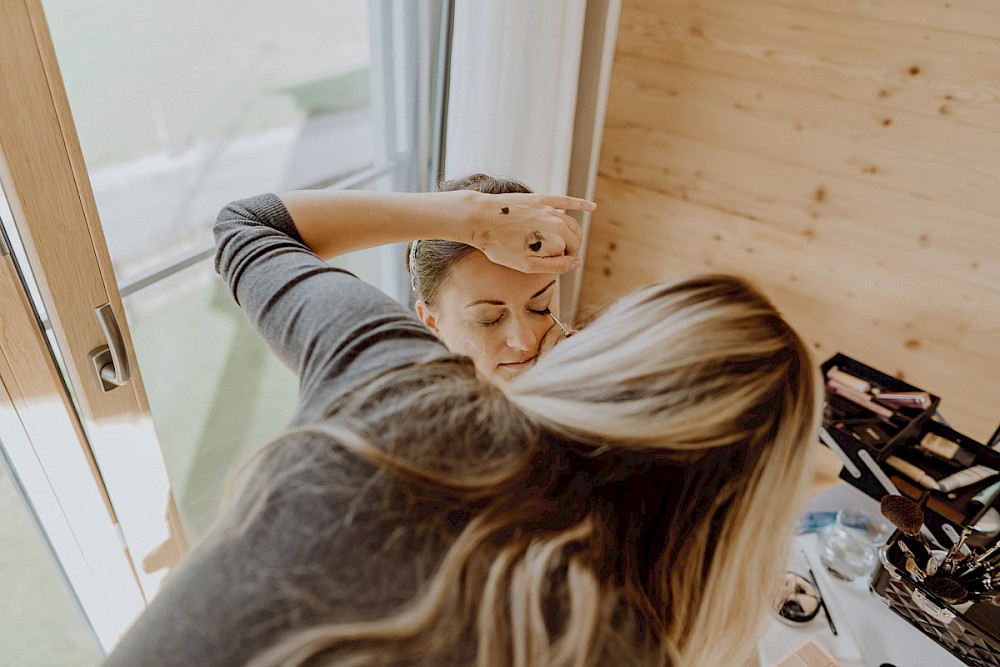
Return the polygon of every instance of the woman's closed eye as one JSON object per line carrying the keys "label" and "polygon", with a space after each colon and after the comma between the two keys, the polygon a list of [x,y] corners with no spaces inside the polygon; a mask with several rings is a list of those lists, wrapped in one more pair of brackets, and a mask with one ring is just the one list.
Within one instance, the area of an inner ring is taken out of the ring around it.
{"label": "woman's closed eye", "polygon": [[[489,327],[499,325],[506,317],[506,313],[504,313],[491,320],[477,320],[478,324],[483,327]],[[530,313],[537,316],[546,316],[549,314],[549,310],[546,306],[546,308],[539,310],[529,308],[525,309]]]}
{"label": "woman's closed eye", "polygon": [[501,314],[492,320],[478,320],[477,323],[481,326],[485,327],[489,327],[497,325],[501,323],[505,319],[505,314]]}

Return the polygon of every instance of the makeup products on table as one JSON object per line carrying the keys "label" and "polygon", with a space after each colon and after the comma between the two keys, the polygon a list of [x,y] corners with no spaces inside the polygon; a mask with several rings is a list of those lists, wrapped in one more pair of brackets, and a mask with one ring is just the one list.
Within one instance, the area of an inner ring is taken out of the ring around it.
{"label": "makeup products on table", "polygon": [[[827,386],[820,439],[844,464],[840,477],[877,500],[886,495],[901,495],[921,502],[926,509],[926,520],[919,531],[925,540],[940,550],[939,561],[952,546],[957,551],[950,556],[949,567],[990,545],[1000,533],[1000,451],[990,450],[975,440],[953,430],[937,414],[938,396],[839,353],[822,363],[821,371]],[[916,540],[908,538],[907,542],[914,545],[916,560],[924,567],[928,562]],[[994,510],[980,511],[997,500]],[[903,570],[904,557],[897,565]]]}
{"label": "makeup products on table", "polygon": [[868,583],[874,594],[891,609],[970,665],[985,667],[1000,659],[1000,446],[992,448],[953,429],[938,412],[939,397],[839,353],[821,365],[826,386],[821,441],[833,440],[836,454],[846,462],[839,476],[874,499],[890,502],[881,512],[897,529],[879,552],[879,559]]}
{"label": "makeup products on table", "polygon": [[932,406],[931,395],[927,392],[889,392],[876,389],[872,389],[872,393],[877,401],[890,406],[909,408],[913,408],[922,410]]}
{"label": "makeup products on table", "polygon": [[[842,368],[836,363],[824,365],[826,382],[826,404],[824,414],[824,422],[827,426],[854,440],[857,445],[879,450],[885,447],[903,431],[907,429],[915,417],[921,414],[924,410],[914,408],[912,400],[904,400],[898,406],[890,401],[884,402],[877,401],[880,395],[903,396],[913,393],[930,396],[927,392],[911,392],[901,389],[907,385],[884,386],[875,380],[861,377]],[[848,360],[839,354],[832,362],[842,358]]]}
{"label": "makeup products on table", "polygon": [[934,490],[941,490],[939,482],[918,466],[903,459],[897,456],[890,456],[885,459],[885,464],[902,473],[922,486],[927,489]]}
{"label": "makeup products on table", "polygon": [[973,496],[969,503],[968,509],[972,511],[977,511],[982,506],[991,504],[997,497],[1000,492],[1000,480],[984,488]]}
{"label": "makeup products on table", "polygon": [[[969,546],[968,540],[975,530],[974,526],[989,512],[994,510],[995,497],[964,524],[960,535],[951,530],[952,542],[945,551],[924,549],[927,545],[920,540],[918,531],[925,517],[921,504],[902,496],[884,496],[881,502],[882,514],[895,525],[901,534],[891,546],[900,554],[896,561],[912,580],[941,602],[951,606],[992,598],[1000,587],[1000,544],[978,549]],[[921,499],[926,500],[930,494],[926,492]]]}
{"label": "makeup products on table", "polygon": [[927,432],[923,437],[918,445],[919,448],[945,459],[954,461],[965,466],[971,466],[975,460],[975,455],[968,450],[964,449],[957,443],[946,439],[934,433]]}
{"label": "makeup products on table", "polygon": [[872,388],[871,383],[848,373],[833,365],[825,374],[828,379],[859,393],[868,393]]}
{"label": "makeup products on table", "polygon": [[998,471],[984,466],[975,466],[963,469],[938,481],[939,489],[946,492],[953,491],[966,487],[996,475]]}
{"label": "makeup products on table", "polygon": [[[836,636],[838,632],[831,616],[829,610],[824,601],[822,592],[819,586],[814,573],[810,567],[808,571],[811,582],[819,595],[819,601],[821,609],[823,612],[829,628],[832,634]],[[805,558],[804,553],[803,556]]]}
{"label": "makeup products on table", "polygon": [[833,379],[828,379],[827,386],[828,391],[840,396],[873,413],[883,420],[891,420],[895,413],[893,409],[877,403],[867,393],[858,391],[852,387],[843,384]]}
{"label": "makeup products on table", "polygon": [[[966,514],[936,495],[931,495],[927,500],[927,509],[954,523],[961,524],[965,519]],[[901,494],[913,499],[918,498],[926,491],[910,480],[899,475],[889,475],[890,480],[896,487]]]}
{"label": "makeup products on table", "polygon": [[778,610],[778,618],[796,624],[809,622],[817,616],[822,605],[821,595],[813,582],[794,572],[789,571],[785,573],[785,578]]}

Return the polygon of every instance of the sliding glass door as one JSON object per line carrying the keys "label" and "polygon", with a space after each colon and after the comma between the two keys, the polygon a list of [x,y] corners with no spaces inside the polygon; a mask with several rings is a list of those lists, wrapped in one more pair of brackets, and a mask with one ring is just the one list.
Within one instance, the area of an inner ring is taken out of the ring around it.
{"label": "sliding glass door", "polygon": [[[105,649],[159,587],[165,575],[217,515],[232,469],[281,430],[291,415],[297,392],[295,378],[263,348],[213,271],[210,227],[219,209],[230,200],[262,192],[311,186],[423,190],[436,178],[446,13],[440,2],[309,0],[298,3],[123,0],[19,0],[0,4],[0,176],[7,201],[7,286],[25,332],[0,327],[0,378],[9,386],[38,386],[11,398],[10,421],[0,421],[0,442],[16,419],[24,433],[22,469],[33,456],[44,478],[53,460],[38,453],[54,442],[78,455],[65,458],[66,479],[47,491],[58,509],[89,483],[91,524],[120,554],[112,558],[95,546],[80,562],[121,560],[102,582],[67,581]],[[342,258],[342,264],[404,301],[407,295],[398,247]],[[24,417],[41,405],[62,424],[58,433],[41,433],[43,420]],[[116,610],[103,625],[95,623],[99,604],[87,602],[88,590]],[[34,341],[31,361],[15,350],[27,330]],[[60,527],[40,519],[42,532],[50,542]],[[44,365],[47,382],[26,379]],[[72,556],[53,549],[61,568]],[[86,532],[70,520],[65,530]]]}

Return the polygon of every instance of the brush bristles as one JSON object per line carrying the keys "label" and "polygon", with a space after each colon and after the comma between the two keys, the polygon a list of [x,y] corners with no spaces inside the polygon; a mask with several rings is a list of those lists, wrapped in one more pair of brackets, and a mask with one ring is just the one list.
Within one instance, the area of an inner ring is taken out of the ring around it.
{"label": "brush bristles", "polygon": [[967,590],[958,582],[953,579],[946,577],[936,577],[927,579],[924,583],[925,588],[931,593],[945,602],[951,604],[955,604],[963,601],[967,598],[968,594]]}
{"label": "brush bristles", "polygon": [[880,506],[882,515],[902,532],[907,535],[913,536],[919,533],[923,524],[923,511],[918,503],[909,498],[898,495],[886,495],[881,499]]}

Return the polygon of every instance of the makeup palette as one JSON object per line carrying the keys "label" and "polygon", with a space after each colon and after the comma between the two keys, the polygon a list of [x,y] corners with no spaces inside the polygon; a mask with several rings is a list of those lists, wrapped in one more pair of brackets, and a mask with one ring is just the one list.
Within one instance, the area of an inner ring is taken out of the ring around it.
{"label": "makeup palette", "polygon": [[818,643],[812,639],[807,640],[807,641],[777,663],[776,667],[840,667],[841,663],[836,660]]}

